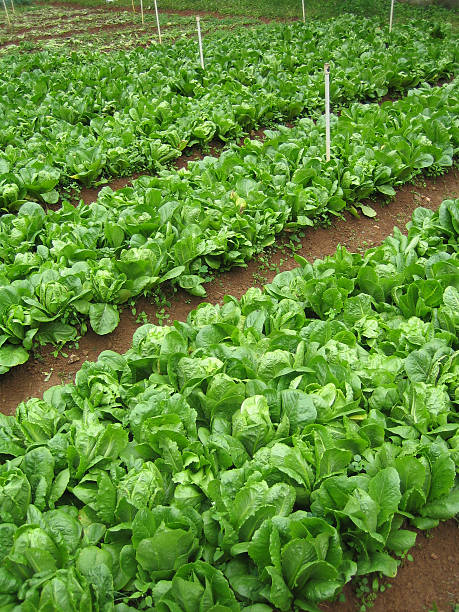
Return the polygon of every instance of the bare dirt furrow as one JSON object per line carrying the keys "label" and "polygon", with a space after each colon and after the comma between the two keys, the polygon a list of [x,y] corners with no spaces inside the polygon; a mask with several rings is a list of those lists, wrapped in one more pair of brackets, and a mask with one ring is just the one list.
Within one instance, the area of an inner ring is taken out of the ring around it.
{"label": "bare dirt furrow", "polygon": [[[320,609],[324,612],[412,612],[456,612],[459,599],[459,529],[456,520],[450,520],[427,532],[417,531],[416,545],[404,559],[395,579],[378,579],[378,588],[383,587],[384,591],[372,590],[373,577],[364,585],[355,581],[348,584],[344,590],[345,601],[321,604]],[[364,586],[370,591],[357,598],[356,590]]]}

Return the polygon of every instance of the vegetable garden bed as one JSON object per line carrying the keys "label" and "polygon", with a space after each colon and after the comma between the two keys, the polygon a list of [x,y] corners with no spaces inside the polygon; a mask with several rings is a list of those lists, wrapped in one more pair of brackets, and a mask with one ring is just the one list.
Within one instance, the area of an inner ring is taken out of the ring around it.
{"label": "vegetable garden bed", "polygon": [[[230,18],[207,14],[205,49],[205,70],[197,67],[196,41],[101,55],[100,49],[151,43],[154,13],[146,10],[144,29],[127,9],[42,8],[20,11],[14,32],[0,28],[0,46],[27,38],[30,45],[2,49],[0,81],[2,128],[0,138],[0,356],[0,609],[9,612],[66,610],[183,612],[354,611],[457,611],[458,593],[458,458],[459,190],[457,169],[458,131],[457,37],[453,13],[429,10],[439,21],[400,22],[428,14],[400,6],[398,27],[390,34],[381,18],[384,1],[372,3],[373,20],[358,18],[365,1],[340,2],[327,4],[341,15],[332,21],[251,26],[279,15],[274,5],[263,16],[229,0]],[[332,60],[332,159],[325,160],[322,64]],[[194,16],[180,0],[183,14],[160,15],[165,40],[194,33]],[[193,146],[210,147],[216,140],[226,144],[219,158],[206,157],[172,170],[171,161]],[[64,199],[76,186],[94,189],[94,202],[73,206]],[[150,172],[121,189],[97,188],[109,179],[143,171]],[[270,122],[261,139],[240,139]],[[397,229],[412,217],[406,236]],[[44,43],[43,53],[22,53]],[[309,17],[320,6],[307,2]],[[97,30],[97,53],[90,49]]]}
{"label": "vegetable garden bed", "polygon": [[[204,295],[205,272],[242,265],[274,240],[282,230],[298,231],[339,215],[347,207],[355,214],[376,215],[371,207],[359,201],[375,193],[393,196],[395,185],[407,182],[427,167],[438,173],[452,165],[457,143],[457,83],[441,87],[412,90],[404,100],[380,105],[353,105],[334,120],[335,137],[332,160],[325,162],[321,153],[323,125],[303,118],[295,128],[285,128],[269,133],[264,141],[248,140],[241,146],[233,146],[217,159],[209,157],[189,165],[187,170],[162,171],[157,177],[141,177],[130,187],[114,192],[107,188],[101,192],[96,205],[74,207],[67,203],[60,210],[44,212],[40,205],[29,202],[21,205],[18,214],[0,216],[0,243],[3,262],[0,266],[0,295],[8,306],[3,313],[3,336],[0,351],[0,367],[3,371],[25,362],[32,347],[50,342],[61,343],[76,340],[78,325],[84,334],[88,317],[93,331],[102,335],[110,333],[119,323],[119,311],[117,306],[170,280],[193,295]],[[378,146],[383,137],[390,146]],[[115,209],[117,222],[112,221]]]}
{"label": "vegetable garden bed", "polygon": [[[227,297],[223,306],[203,305],[173,327],[142,326],[134,335],[133,348],[124,356],[105,350],[96,364],[84,363],[75,383],[47,390],[42,401],[32,400],[19,407],[16,419],[3,420],[3,453],[18,458],[5,465],[3,517],[8,554],[4,562],[9,591],[3,597],[6,610],[14,607],[16,583],[25,566],[30,576],[19,595],[36,607],[62,597],[71,584],[76,599],[92,597],[96,606],[112,605],[114,588],[119,611],[142,603],[166,610],[181,605],[183,587],[188,597],[192,583],[196,610],[204,598],[236,610],[242,603],[311,610],[313,602],[331,597],[351,576],[377,572],[393,577],[398,564],[386,551],[401,555],[414,544],[415,532],[401,527],[407,518],[412,526],[428,529],[457,512],[457,492],[454,488],[457,427],[454,405],[457,386],[456,344],[457,290],[450,283],[457,271],[457,237],[459,201],[446,200],[437,213],[417,208],[407,238],[398,232],[362,256],[339,249],[334,257],[279,274],[264,292],[253,288],[238,301]],[[47,570],[37,589],[32,577],[38,568]],[[62,528],[69,536],[60,540]]]}
{"label": "vegetable garden bed", "polygon": [[[118,12],[103,10],[96,12],[89,9],[81,10],[36,6],[19,15],[12,28],[0,27],[0,53],[10,53],[16,50],[23,51],[43,51],[100,51],[101,47],[104,51],[126,50],[158,44],[155,15],[149,12],[145,13],[143,25],[139,13]],[[159,20],[162,32],[162,39],[165,44],[195,35],[196,26],[194,17],[175,14],[161,13]],[[209,16],[203,24],[203,33],[216,30],[223,31],[244,26],[256,25],[259,21],[253,18],[227,17],[216,18]]]}
{"label": "vegetable garden bed", "polygon": [[239,298],[252,286],[262,286],[273,279],[277,273],[297,266],[293,256],[297,253],[312,262],[316,258],[332,254],[339,243],[352,252],[360,252],[371,246],[376,246],[397,226],[403,228],[410,219],[415,208],[421,205],[436,210],[444,199],[453,199],[459,197],[459,175],[457,170],[452,170],[443,176],[429,179],[420,178],[415,183],[402,186],[388,206],[382,197],[370,203],[377,212],[376,218],[358,217],[346,213],[343,219],[335,218],[330,226],[322,228],[307,228],[302,232],[284,234],[277,238],[275,243],[249,262],[246,268],[234,268],[229,271],[220,273],[206,283],[207,296],[203,298],[190,295],[183,291],[174,292],[171,287],[164,287],[165,291],[127,304],[121,312],[119,325],[109,336],[99,336],[90,331],[76,342],[60,348],[50,346],[38,347],[33,358],[0,377],[0,411],[11,415],[19,403],[44,391],[54,385],[72,380],[84,360],[97,358],[98,354],[107,347],[118,352],[125,352],[130,346],[133,333],[142,323],[149,322],[161,324],[178,320],[185,321],[190,311],[203,302],[220,303],[225,295],[229,294]]}
{"label": "vegetable garden bed", "polygon": [[[446,25],[440,26],[427,22],[414,26],[401,26],[391,35],[370,21],[343,17],[329,23],[313,22],[305,28],[302,24],[265,26],[226,35],[218,32],[206,40],[206,71],[199,68],[196,41],[185,40],[173,45],[106,55],[95,52],[65,54],[49,51],[42,54],[10,54],[0,61],[0,109],[4,115],[1,141],[4,151],[0,159],[0,206],[15,210],[21,200],[27,197],[50,203],[58,202],[60,189],[75,182],[88,187],[104,177],[124,175],[136,170],[157,170],[192,144],[206,144],[216,137],[224,142],[234,140],[263,123],[278,120],[290,120],[303,114],[319,117],[323,107],[323,61],[331,61],[333,71],[331,93],[333,108],[337,111],[355,101],[374,100],[396,91],[401,92],[426,82],[435,83],[456,73],[455,36]],[[345,38],[350,30],[353,38]],[[362,71],[362,56],[366,66]]]}

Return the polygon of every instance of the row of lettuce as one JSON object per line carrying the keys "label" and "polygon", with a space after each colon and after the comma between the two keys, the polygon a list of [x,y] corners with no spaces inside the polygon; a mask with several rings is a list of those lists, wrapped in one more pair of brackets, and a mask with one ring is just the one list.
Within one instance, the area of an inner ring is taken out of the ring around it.
{"label": "row of lettuce", "polygon": [[451,166],[458,147],[459,100],[457,82],[445,86],[412,90],[406,98],[394,103],[352,106],[332,121],[333,136],[332,159],[326,163],[322,153],[324,122],[302,119],[295,128],[268,132],[264,141],[248,140],[241,146],[233,146],[219,158],[208,157],[181,170],[162,171],[157,177],[140,177],[133,186],[115,192],[106,187],[91,207],[64,205],[60,210],[44,212],[39,203],[24,203],[16,215],[6,214],[0,218],[0,374],[26,361],[34,345],[69,342],[85,331],[87,320],[98,335],[111,332],[119,323],[118,305],[153,290],[168,280],[195,295],[205,295],[203,272],[242,265],[274,240],[276,235],[286,228],[292,231],[325,221],[347,207],[371,215],[376,214],[370,206],[358,203],[372,194],[394,195],[394,188],[426,169],[439,173]]}
{"label": "row of lettuce", "polygon": [[280,119],[291,119],[303,113],[314,114],[323,112],[323,65],[327,60],[332,65],[331,98],[336,108],[351,101],[380,98],[390,91],[404,91],[423,82],[433,83],[457,73],[457,36],[446,23],[440,25],[426,21],[399,27],[391,34],[375,22],[346,15],[332,21],[273,25],[208,37],[205,42],[206,67],[204,72],[198,64],[196,41],[183,41],[175,45],[110,54],[49,52],[34,54],[8,54],[0,60],[0,208],[15,209],[25,197],[52,203],[58,202],[58,188],[76,181],[81,185],[92,185],[105,176],[124,176],[141,169],[152,170],[181,155],[182,149],[218,138],[224,141],[237,138],[256,126]]}
{"label": "row of lettuce", "polygon": [[227,295],[222,306],[201,304],[188,318],[169,327],[145,325],[135,332],[132,348],[124,355],[104,350],[96,363],[85,362],[73,383],[50,388],[43,397],[20,404],[15,417],[0,416],[0,608],[5,612],[46,610],[124,612],[141,609],[159,612],[314,610],[317,602],[335,597],[351,578],[375,572],[394,577],[401,556],[416,542],[415,528],[428,529],[459,513],[459,429],[457,413],[459,382],[458,326],[459,322],[459,200],[446,200],[436,212],[417,208],[406,236],[397,230],[379,246],[359,256],[339,247],[335,255],[278,275],[264,290],[252,288],[239,301]]}

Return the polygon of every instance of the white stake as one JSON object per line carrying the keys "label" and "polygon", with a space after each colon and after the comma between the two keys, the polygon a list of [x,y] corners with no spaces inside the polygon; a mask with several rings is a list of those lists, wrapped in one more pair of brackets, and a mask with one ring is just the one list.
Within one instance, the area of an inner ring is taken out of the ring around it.
{"label": "white stake", "polygon": [[143,23],[144,25],[144,17],[143,4],[143,0],[140,0],[141,14],[142,25]]}
{"label": "white stake", "polygon": [[157,26],[159,41],[160,44],[162,44],[162,42],[160,26],[158,11],[157,4],[157,0],[154,0],[155,11],[156,17]]}
{"label": "white stake", "polygon": [[389,28],[389,32],[393,31],[392,30],[393,18],[394,4],[394,0],[392,0],[391,3],[390,17]]}
{"label": "white stake", "polygon": [[302,8],[303,22],[305,22],[305,9],[304,0],[302,0]]}
{"label": "white stake", "polygon": [[197,29],[198,33],[199,48],[200,58],[201,68],[204,69],[204,61],[203,56],[202,41],[201,34],[200,21],[200,17],[196,16]]}
{"label": "white stake", "polygon": [[7,21],[10,28],[11,28],[11,23],[9,15],[6,4],[5,0],[3,0],[3,4],[6,16]]}
{"label": "white stake", "polygon": [[330,96],[329,81],[330,65],[326,62],[324,65],[325,89],[325,108],[326,130],[326,161],[330,161]]}

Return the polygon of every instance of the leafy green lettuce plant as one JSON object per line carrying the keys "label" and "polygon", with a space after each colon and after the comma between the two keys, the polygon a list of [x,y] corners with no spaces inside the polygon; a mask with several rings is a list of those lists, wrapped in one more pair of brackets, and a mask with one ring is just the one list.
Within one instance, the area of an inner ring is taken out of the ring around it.
{"label": "leafy green lettuce plant", "polygon": [[[127,53],[100,54],[99,50],[66,54],[58,50],[39,53],[9,53],[0,59],[0,113],[2,117],[0,169],[0,209],[16,211],[24,197],[55,204],[59,195],[54,187],[64,187],[75,181],[84,186],[97,184],[106,177],[127,175],[142,170],[155,171],[193,145],[204,145],[215,138],[225,142],[237,139],[258,126],[282,119],[290,121],[303,114],[317,118],[323,111],[323,65],[326,60],[332,64],[331,99],[336,111],[352,101],[376,100],[391,92],[403,92],[424,82],[436,83],[457,73],[457,59],[454,53],[458,36],[445,24],[427,20],[398,26],[391,34],[375,19],[364,19],[343,15],[332,20],[287,24],[274,24],[206,37],[206,71],[199,67],[195,40],[182,40],[172,46],[160,45]],[[406,150],[404,161],[419,164],[425,157],[420,158]],[[409,145],[400,139],[400,150]]]}
{"label": "leafy green lettuce plant", "polygon": [[[444,200],[438,212],[417,208],[406,237],[397,230],[383,244],[359,256],[340,247],[334,256],[310,264],[299,258],[300,267],[278,275],[264,290],[251,288],[239,301],[227,295],[222,306],[202,303],[186,320],[165,328],[148,324],[135,331],[132,348],[123,355],[104,350],[96,363],[84,362],[73,384],[60,385],[18,406],[16,417],[0,416],[0,605],[3,610],[98,610],[124,612],[135,609],[192,612],[204,609],[258,612],[273,610],[318,610],[317,603],[334,597],[351,578],[375,572],[394,577],[401,556],[416,542],[415,528],[429,529],[459,512],[457,477],[459,437],[456,409],[459,370],[457,327],[457,277],[436,266],[439,262],[458,270],[458,200]],[[420,280],[439,282],[442,297],[415,315],[400,308],[398,295]],[[327,311],[315,309],[315,292],[323,294],[323,280],[331,281],[330,288],[346,286],[346,293]]]}
{"label": "leafy green lettuce plant", "polygon": [[[149,293],[165,281],[171,281],[194,295],[205,296],[203,269],[214,270],[243,264],[275,239],[283,229],[292,230],[328,221],[330,215],[339,216],[344,208],[372,216],[376,211],[358,202],[372,193],[392,194],[395,188],[427,168],[438,173],[451,166],[457,148],[457,83],[412,91],[401,101],[381,105],[353,105],[333,120],[332,160],[324,160],[324,124],[303,118],[296,127],[267,132],[265,141],[248,140],[241,146],[232,146],[217,159],[209,157],[189,165],[187,169],[163,171],[157,177],[141,177],[131,186],[115,192],[105,187],[95,204],[74,207],[67,203],[60,210],[44,212],[38,203],[24,202],[17,213],[2,216],[0,223],[0,374],[25,361],[32,344],[59,343],[74,339],[78,328],[88,319],[93,330],[100,334],[110,333],[119,323],[118,305],[136,296]],[[443,295],[436,281],[429,278],[397,290],[396,301],[405,314],[422,314],[423,309],[435,306]],[[311,288],[311,308],[321,317],[332,308],[340,308],[354,287],[347,278],[327,278]],[[401,263],[386,276],[366,267],[361,271],[363,285],[375,299],[388,294],[401,275],[402,261],[408,265],[410,254],[405,254],[408,242],[397,246]],[[446,261],[434,262],[431,269],[448,277],[456,272]]]}

